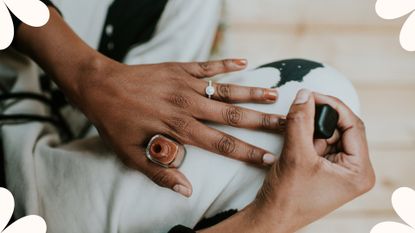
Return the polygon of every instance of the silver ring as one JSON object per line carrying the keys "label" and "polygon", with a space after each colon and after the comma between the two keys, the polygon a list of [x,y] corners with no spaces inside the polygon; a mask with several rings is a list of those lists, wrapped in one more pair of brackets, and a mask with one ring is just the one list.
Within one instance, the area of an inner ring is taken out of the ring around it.
{"label": "silver ring", "polygon": [[214,95],[215,91],[215,87],[214,87],[212,82],[210,79],[208,82],[208,85],[205,90],[205,93],[210,100],[213,95]]}

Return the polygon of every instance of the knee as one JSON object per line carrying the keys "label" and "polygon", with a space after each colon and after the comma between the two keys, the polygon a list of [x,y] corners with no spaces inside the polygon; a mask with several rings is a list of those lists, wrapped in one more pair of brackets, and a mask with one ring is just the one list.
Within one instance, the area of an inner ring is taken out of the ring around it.
{"label": "knee", "polygon": [[274,62],[260,66],[259,68],[273,68],[279,70],[279,79],[273,87],[278,88],[282,91],[286,91],[290,93],[294,96],[297,91],[302,88],[306,88],[316,92],[337,97],[349,106],[356,114],[360,114],[360,105],[357,93],[351,82],[345,76],[335,69],[323,63],[301,59],[290,59],[288,60],[283,60]]}

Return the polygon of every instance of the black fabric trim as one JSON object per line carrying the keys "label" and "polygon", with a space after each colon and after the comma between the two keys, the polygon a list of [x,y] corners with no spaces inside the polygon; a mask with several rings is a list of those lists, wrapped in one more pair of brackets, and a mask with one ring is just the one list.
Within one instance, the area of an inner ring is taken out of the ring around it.
{"label": "black fabric trim", "polygon": [[171,229],[168,233],[194,233],[198,230],[206,229],[207,228],[215,225],[225,220],[233,215],[238,212],[236,209],[232,209],[219,213],[212,217],[203,219],[197,223],[193,230],[189,228],[182,225],[178,225]]}
{"label": "black fabric trim", "polygon": [[199,230],[207,228],[215,225],[225,220],[233,215],[238,212],[237,210],[233,209],[229,210],[228,210],[215,215],[215,216],[209,218],[205,218],[200,221],[199,222],[194,228],[194,230]]}
{"label": "black fabric trim", "polygon": [[187,227],[180,225],[178,225],[174,227],[170,230],[169,231],[168,233],[195,233],[195,231]]}
{"label": "black fabric trim", "polygon": [[[98,51],[111,58],[118,61],[122,61],[125,57],[129,49],[134,45],[145,43],[150,40],[153,35],[159,20],[164,10],[167,0],[115,0],[110,6],[107,13],[107,17],[102,31],[101,38],[98,49]],[[109,34],[107,32],[107,27],[109,24],[112,29]]]}

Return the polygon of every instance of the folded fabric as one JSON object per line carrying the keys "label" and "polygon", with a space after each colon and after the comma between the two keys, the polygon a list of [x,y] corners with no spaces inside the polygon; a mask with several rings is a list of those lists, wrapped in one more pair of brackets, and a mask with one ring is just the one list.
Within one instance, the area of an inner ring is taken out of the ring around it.
{"label": "folded fabric", "polygon": [[[2,131],[6,158],[6,172],[8,188],[15,194],[17,204],[16,209],[17,216],[35,213],[44,217],[51,232],[166,232],[177,224],[192,227],[201,219],[231,209],[241,209],[253,200],[264,179],[267,169],[256,167],[187,145],[187,156],[180,170],[187,176],[193,185],[194,192],[191,198],[187,199],[169,190],[157,186],[140,172],[125,167],[119,160],[104,144],[97,135],[62,145],[56,132],[50,126],[39,123],[27,123],[29,124],[4,126]],[[219,78],[219,82],[262,87],[274,87],[283,82],[279,89],[279,99],[277,103],[269,105],[241,104],[241,106],[269,113],[286,114],[297,91],[304,87],[319,92],[336,96],[349,105],[354,111],[358,111],[358,103],[357,96],[350,82],[333,69],[325,65],[314,67],[313,62],[301,60],[287,60],[272,64],[265,67]],[[210,126],[228,133],[243,140],[268,150],[278,155],[282,145],[282,135],[210,124]],[[36,106],[32,101],[25,101],[11,107],[7,112],[45,113],[44,106]],[[287,72],[278,68],[283,65],[287,67],[302,67]],[[18,84],[25,81],[19,80]]]}

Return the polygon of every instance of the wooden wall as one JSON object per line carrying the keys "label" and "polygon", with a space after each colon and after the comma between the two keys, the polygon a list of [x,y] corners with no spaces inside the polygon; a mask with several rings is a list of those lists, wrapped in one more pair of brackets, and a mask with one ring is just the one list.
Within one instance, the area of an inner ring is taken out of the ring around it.
{"label": "wooden wall", "polygon": [[362,102],[363,117],[366,123],[372,159],[377,175],[377,185],[371,192],[351,202],[332,214],[306,228],[301,232],[337,232],[368,233],[377,222],[388,220],[399,220],[392,209],[389,197],[395,189],[401,186],[415,187],[415,114],[415,54],[403,50],[399,44],[399,32],[405,18],[389,21],[378,18],[374,9],[375,1],[343,0],[226,0],[225,20],[226,26],[224,45],[221,50],[221,56],[240,57],[248,57],[251,66],[278,59],[300,57],[313,59],[325,62],[337,68],[344,73],[352,80],[358,91]]}

